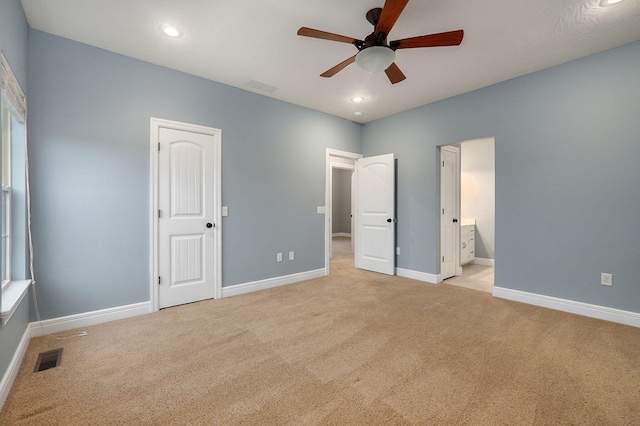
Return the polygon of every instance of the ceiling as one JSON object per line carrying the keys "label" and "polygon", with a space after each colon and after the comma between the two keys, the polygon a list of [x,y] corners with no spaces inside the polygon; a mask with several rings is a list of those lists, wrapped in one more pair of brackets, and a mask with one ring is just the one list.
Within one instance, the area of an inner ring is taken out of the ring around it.
{"label": "ceiling", "polygon": [[[384,6],[384,0],[244,0],[21,0],[31,28],[278,99],[363,123],[503,81],[634,41],[640,40],[640,0],[626,0],[603,8],[598,0],[410,0],[389,35],[389,40],[462,29],[465,33],[461,46],[397,50],[396,63],[408,78],[392,86],[384,73],[370,74],[352,64],[332,78],[318,77],[321,73],[355,54],[358,49],[349,44],[298,36],[297,29],[304,26],[361,39],[374,30],[364,16],[369,9]],[[166,23],[176,27],[184,34],[174,40],[160,31]],[[366,99],[358,105],[350,100],[360,95]]]}

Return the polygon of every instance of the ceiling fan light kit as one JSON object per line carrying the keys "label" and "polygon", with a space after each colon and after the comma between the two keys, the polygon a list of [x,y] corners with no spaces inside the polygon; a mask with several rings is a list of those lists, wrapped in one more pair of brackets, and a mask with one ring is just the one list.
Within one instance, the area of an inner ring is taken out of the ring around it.
{"label": "ceiling fan light kit", "polygon": [[384,46],[370,46],[360,51],[356,56],[355,62],[362,70],[372,73],[377,73],[388,69],[394,61],[396,56],[395,52],[391,48]]}
{"label": "ceiling fan light kit", "polygon": [[363,70],[372,73],[384,71],[392,85],[407,79],[395,62],[395,50],[400,49],[446,46],[456,46],[461,44],[464,34],[463,30],[419,36],[387,42],[387,37],[409,0],[386,0],[383,8],[375,8],[368,11],[365,18],[374,26],[374,31],[363,40],[353,38],[306,27],[302,27],[298,30],[297,35],[353,44],[358,50],[357,54],[345,60],[321,74],[321,77],[331,77],[354,62]]}

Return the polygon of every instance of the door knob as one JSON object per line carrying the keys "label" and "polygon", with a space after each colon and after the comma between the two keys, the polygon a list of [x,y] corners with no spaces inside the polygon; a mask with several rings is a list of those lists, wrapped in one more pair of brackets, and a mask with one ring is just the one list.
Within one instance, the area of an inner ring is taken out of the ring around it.
{"label": "door knob", "polygon": [[453,223],[457,223],[458,221],[458,219],[453,219]]}
{"label": "door knob", "polygon": [[211,223],[207,223],[206,226],[208,228],[212,228],[213,226],[213,224]]}
{"label": "door knob", "polygon": [[389,218],[388,217],[387,222],[391,223],[393,221],[391,220],[393,219]]}

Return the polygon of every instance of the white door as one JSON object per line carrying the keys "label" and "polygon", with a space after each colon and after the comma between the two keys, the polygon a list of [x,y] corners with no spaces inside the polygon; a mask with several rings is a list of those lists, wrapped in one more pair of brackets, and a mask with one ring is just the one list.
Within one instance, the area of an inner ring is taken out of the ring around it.
{"label": "white door", "polygon": [[440,274],[442,280],[455,276],[458,272],[459,260],[458,261],[459,238],[459,223],[458,219],[459,211],[459,186],[458,182],[459,170],[459,148],[451,146],[445,146],[441,148],[441,200],[440,204],[441,214],[441,269]]}
{"label": "white door", "polygon": [[395,166],[393,153],[384,155],[359,159],[356,163],[357,197],[356,231],[357,237],[356,248],[355,267],[395,276]]}
{"label": "white door", "polygon": [[158,137],[159,144],[158,163],[158,272],[159,278],[158,307],[161,308],[183,304],[215,297],[219,252],[218,242],[219,222],[218,208],[219,192],[219,170],[216,170],[219,159],[219,134],[206,134],[160,127]]}

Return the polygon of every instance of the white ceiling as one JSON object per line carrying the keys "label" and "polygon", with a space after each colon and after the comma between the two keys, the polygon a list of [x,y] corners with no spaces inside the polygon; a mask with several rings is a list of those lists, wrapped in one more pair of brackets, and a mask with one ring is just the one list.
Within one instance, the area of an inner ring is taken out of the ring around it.
{"label": "white ceiling", "polygon": [[[384,6],[384,0],[244,0],[21,0],[29,24],[32,28],[135,58],[363,123],[595,53],[640,39],[640,0],[627,0],[603,8],[597,0],[411,0],[391,31],[389,40],[462,29],[466,34],[461,46],[397,50],[396,63],[408,78],[392,86],[384,73],[368,74],[353,64],[330,79],[318,75],[358,52],[353,45],[297,36],[298,27],[304,26],[361,39],[374,30],[364,16],[369,9]],[[180,39],[170,39],[159,30],[165,24],[172,24],[184,32]],[[278,89],[271,93],[255,88],[255,81]],[[360,104],[354,104],[350,99],[358,94],[366,99]],[[362,116],[354,116],[354,111],[362,111]]]}

